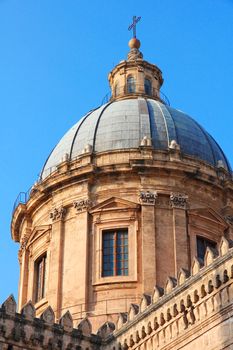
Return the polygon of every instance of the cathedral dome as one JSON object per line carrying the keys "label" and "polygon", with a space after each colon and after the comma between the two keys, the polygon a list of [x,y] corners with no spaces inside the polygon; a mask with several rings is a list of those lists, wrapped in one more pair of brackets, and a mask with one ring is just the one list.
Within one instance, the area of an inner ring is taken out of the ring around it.
{"label": "cathedral dome", "polygon": [[224,167],[227,171],[231,171],[230,165],[226,157],[218,144],[198,123],[185,113],[165,105],[159,101],[144,97],[124,99],[110,102],[88,113],[75,124],[64,136],[53,150],[46,162],[43,168],[41,176],[43,179],[54,171],[61,161],[69,159],[73,160],[85,153],[91,152],[96,153],[117,150],[135,149],[141,146],[144,139],[151,140],[150,143],[154,150],[165,151],[177,145],[183,155],[191,156],[217,167]]}
{"label": "cathedral dome", "polygon": [[[81,328],[92,334],[89,318],[97,335],[109,334],[110,324],[130,326],[136,321],[140,335],[140,344],[131,346],[138,337],[135,333],[127,345],[124,332],[123,348],[147,346],[148,350],[152,346],[143,335],[144,331],[137,321],[147,310],[152,310],[149,305],[157,300],[170,319],[170,307],[175,295],[180,295],[179,305],[183,305],[183,300],[191,300],[189,295],[183,298],[188,282],[191,289],[200,291],[200,297],[209,287],[206,270],[200,269],[202,260],[212,275],[217,267],[224,281],[226,266],[221,267],[215,259],[216,247],[220,246],[221,256],[219,261],[223,259],[222,252],[227,251],[233,236],[233,186],[230,166],[223,152],[214,139],[194,120],[184,113],[169,106],[162,100],[161,87],[163,83],[162,72],[157,66],[143,59],[138,39],[132,38],[130,44],[130,50],[126,59],[117,64],[108,75],[111,94],[109,102],[87,113],[67,132],[50,154],[41,172],[41,181],[36,182],[29,192],[19,194],[15,203],[11,226],[13,240],[20,243],[19,258],[20,263],[19,310],[31,300],[35,306],[36,315],[46,322],[45,314],[54,316],[63,328],[73,322],[80,322],[79,331],[82,336]],[[162,288],[156,286],[163,286],[168,303],[163,306],[160,299]],[[183,322],[183,316],[175,314],[173,322]],[[150,324],[144,326],[150,335],[155,316]],[[126,316],[128,311],[128,317],[117,322],[118,314]],[[187,270],[192,274],[186,284]],[[161,323],[160,333],[168,326]],[[163,320],[165,315],[161,313],[158,319]],[[206,286],[202,285],[204,277],[207,282]],[[188,306],[187,317],[191,316]],[[105,321],[104,328],[99,328]]]}

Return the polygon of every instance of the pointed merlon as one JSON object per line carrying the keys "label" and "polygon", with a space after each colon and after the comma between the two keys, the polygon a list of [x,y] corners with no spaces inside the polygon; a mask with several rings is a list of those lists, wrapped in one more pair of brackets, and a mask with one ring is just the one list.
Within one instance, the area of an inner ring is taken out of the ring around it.
{"label": "pointed merlon", "polygon": [[128,320],[128,314],[126,313],[120,313],[118,317],[117,324],[116,322],[117,328],[118,329],[120,329]]}
{"label": "pointed merlon", "polygon": [[84,334],[82,335],[89,336],[90,336],[92,332],[92,326],[88,318],[83,319],[78,325],[78,329]]}
{"label": "pointed merlon", "polygon": [[217,251],[213,249],[208,246],[207,247],[204,258],[204,264],[205,266],[209,266],[214,260],[217,256]]}
{"label": "pointed merlon", "polygon": [[103,324],[99,329],[97,333],[97,335],[101,337],[102,339],[106,339],[114,332],[115,328],[115,327],[114,323],[110,322],[107,322]]}
{"label": "pointed merlon", "polygon": [[180,285],[184,283],[190,275],[189,271],[183,268],[181,268],[178,275],[178,285]]}
{"label": "pointed merlon", "polygon": [[176,278],[172,277],[168,277],[167,282],[166,281],[165,287],[164,289],[166,294],[168,294],[177,286],[177,282]]}
{"label": "pointed merlon", "polygon": [[192,276],[196,275],[200,270],[203,266],[203,262],[199,259],[196,257],[194,257],[191,267],[191,270]]}
{"label": "pointed merlon", "polygon": [[164,295],[164,290],[163,288],[159,286],[155,286],[154,288],[154,292],[152,297],[153,303],[156,303],[159,299],[161,297]]}
{"label": "pointed merlon", "polygon": [[151,306],[152,301],[152,297],[151,296],[147,294],[143,294],[140,305],[140,310],[141,312],[145,310],[150,304]]}
{"label": "pointed merlon", "polygon": [[62,327],[63,325],[64,330],[67,332],[72,332],[73,328],[73,320],[71,315],[69,311],[68,311],[61,317],[59,322]]}
{"label": "pointed merlon", "polygon": [[28,302],[28,303],[24,305],[21,311],[21,313],[25,318],[25,319],[29,320],[33,320],[35,318],[36,312],[35,308],[31,301]]}
{"label": "pointed merlon", "polygon": [[139,305],[135,304],[131,304],[130,307],[128,314],[129,316],[129,321],[133,320],[139,312]]}
{"label": "pointed merlon", "polygon": [[47,324],[49,325],[53,325],[55,322],[55,315],[53,309],[52,310],[51,306],[48,306],[45,311],[41,314],[40,318]]}
{"label": "pointed merlon", "polygon": [[222,237],[221,241],[219,245],[219,250],[220,256],[222,256],[226,254],[229,250],[230,249],[233,247],[233,241],[231,240],[226,239],[228,238]]}
{"label": "pointed merlon", "polygon": [[8,315],[10,315],[14,316],[16,313],[16,311],[17,305],[14,297],[13,294],[11,294],[2,305],[2,308],[4,312]]}

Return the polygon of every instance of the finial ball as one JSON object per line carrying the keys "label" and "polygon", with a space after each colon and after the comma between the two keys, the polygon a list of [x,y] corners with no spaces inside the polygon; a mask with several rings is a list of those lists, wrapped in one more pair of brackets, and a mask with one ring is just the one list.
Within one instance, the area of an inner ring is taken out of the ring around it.
{"label": "finial ball", "polygon": [[128,44],[130,48],[131,49],[135,49],[133,48],[139,49],[141,44],[140,42],[141,41],[136,38],[132,38],[129,42]]}

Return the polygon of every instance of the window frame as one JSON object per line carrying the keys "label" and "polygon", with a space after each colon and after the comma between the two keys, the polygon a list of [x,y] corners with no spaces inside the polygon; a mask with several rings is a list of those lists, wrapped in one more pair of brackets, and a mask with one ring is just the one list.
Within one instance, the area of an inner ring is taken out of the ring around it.
{"label": "window frame", "polygon": [[[108,277],[121,276],[129,276],[129,245],[128,228],[116,228],[114,229],[106,230],[102,230],[102,259],[101,276],[104,278]],[[104,235],[105,236],[113,234],[112,239],[104,239]],[[110,267],[110,269],[105,271],[105,265]],[[111,253],[105,254],[105,250],[109,251]],[[124,258],[127,254],[127,259]],[[123,234],[123,237],[120,236]]]}
{"label": "window frame", "polygon": [[[138,222],[135,214],[135,219],[131,219],[134,211],[126,212],[119,209],[118,214],[114,218],[108,214],[103,212],[102,211],[101,222],[96,221],[94,217],[93,230],[93,265],[92,274],[93,286],[103,286],[109,283],[136,282],[138,279],[137,271],[138,269],[138,262],[137,258],[138,254],[137,238],[138,230]],[[102,243],[103,231],[106,230],[116,229],[117,228],[128,228],[128,245],[129,249],[128,253],[128,264],[129,272],[127,276],[114,276],[102,277],[102,255],[103,257],[102,248]]]}
{"label": "window frame", "polygon": [[[34,263],[34,295],[35,303],[37,303],[44,299],[46,294],[46,287],[47,267],[47,252],[45,252],[37,258]],[[41,268],[42,269],[41,273],[41,277],[39,277],[40,269]]]}

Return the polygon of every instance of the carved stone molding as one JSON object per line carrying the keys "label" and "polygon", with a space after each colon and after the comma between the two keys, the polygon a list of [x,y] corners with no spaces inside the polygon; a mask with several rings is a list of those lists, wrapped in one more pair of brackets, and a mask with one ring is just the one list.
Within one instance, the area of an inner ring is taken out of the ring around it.
{"label": "carved stone molding", "polygon": [[81,212],[85,210],[87,210],[92,206],[92,202],[88,199],[81,199],[83,200],[78,200],[73,202],[73,204],[74,208],[78,211],[76,212]]}
{"label": "carved stone molding", "polygon": [[142,204],[151,205],[155,205],[156,200],[158,196],[157,192],[145,191],[141,191],[139,197],[140,203]]}
{"label": "carved stone molding", "polygon": [[171,193],[170,198],[170,203],[173,208],[175,208],[186,209],[188,196],[180,193]]}
{"label": "carved stone molding", "polygon": [[22,238],[21,243],[21,247],[23,250],[27,247],[26,246],[31,234],[31,230],[30,229],[26,229]]}
{"label": "carved stone molding", "polygon": [[54,208],[50,213],[50,218],[53,220],[51,221],[59,220],[63,220],[67,212],[67,209],[61,206],[62,207],[56,208]]}

